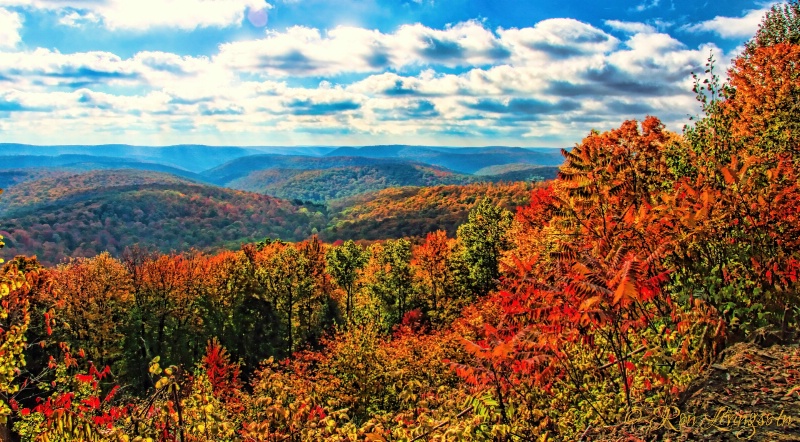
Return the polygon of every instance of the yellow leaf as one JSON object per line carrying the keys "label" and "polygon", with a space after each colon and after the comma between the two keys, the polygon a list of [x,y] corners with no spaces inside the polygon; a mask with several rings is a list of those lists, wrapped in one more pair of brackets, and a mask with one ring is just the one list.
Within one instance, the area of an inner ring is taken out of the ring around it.
{"label": "yellow leaf", "polygon": [[592,309],[593,307],[601,302],[601,296],[595,296],[590,298],[589,298],[584,301],[583,302],[580,307],[580,310],[584,311]]}

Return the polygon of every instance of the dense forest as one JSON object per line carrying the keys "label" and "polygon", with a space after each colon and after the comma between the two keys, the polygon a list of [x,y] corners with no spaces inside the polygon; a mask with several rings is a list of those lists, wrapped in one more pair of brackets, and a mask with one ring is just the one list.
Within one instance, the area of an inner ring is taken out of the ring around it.
{"label": "dense forest", "polygon": [[[800,113],[800,3],[774,6],[722,80],[712,60],[695,78],[695,91],[704,111],[681,134],[669,132],[654,115],[605,132],[592,131],[565,156],[556,180],[508,185],[504,202],[482,197],[504,186],[445,186],[429,189],[390,189],[371,196],[375,202],[347,206],[336,223],[384,222],[402,211],[436,219],[435,206],[453,206],[466,213],[460,222],[425,226],[421,238],[383,238],[368,245],[335,239],[319,224],[322,239],[279,231],[231,250],[164,253],[140,244],[44,267],[33,257],[18,256],[5,263],[0,294],[0,427],[3,439],[31,441],[353,441],[708,440],[705,436],[676,429],[681,408],[694,393],[693,379],[733,369],[716,364],[722,351],[743,340],[796,343],[800,307]],[[781,399],[774,404],[790,423],[731,424],[723,428],[723,441],[782,427],[796,433],[800,371],[787,369],[771,380]],[[252,222],[290,231],[274,217],[303,215],[302,226],[315,226],[313,211],[281,206],[280,200],[264,196],[258,207],[277,205],[273,213],[254,212]],[[147,198],[147,184],[136,190],[113,189],[114,197],[95,201],[73,196],[88,212]],[[249,211],[251,198],[221,191],[215,210]],[[147,229],[187,228],[168,225],[170,205],[160,201],[149,209],[166,213]],[[175,183],[174,198],[192,198],[192,183]],[[53,229],[71,221],[52,213]],[[632,421],[662,425],[626,425]]]}
{"label": "dense forest", "polygon": [[448,184],[462,184],[476,181],[481,178],[451,172],[444,169],[405,163],[399,164],[379,164],[367,166],[304,170],[300,169],[266,169],[249,174],[245,177],[232,181],[229,185],[235,188],[267,194],[286,199],[296,199],[321,203],[328,201],[393,187],[408,186],[426,186]]}
{"label": "dense forest", "polygon": [[15,185],[4,195],[5,203],[0,205],[4,221],[0,234],[5,236],[5,250],[12,255],[36,255],[40,264],[55,265],[69,258],[91,257],[105,251],[118,258],[126,248],[139,244],[148,244],[163,253],[194,250],[214,252],[269,238],[279,238],[285,241],[299,241],[318,234],[328,242],[350,239],[359,240],[395,239],[407,236],[424,237],[426,233],[441,229],[453,236],[458,225],[466,221],[469,209],[480,199],[488,199],[511,210],[528,202],[530,185],[525,183],[478,183],[464,186],[402,187],[367,193],[322,204],[295,199],[291,201],[261,194],[211,186],[162,173],[132,170],[99,170],[79,173],[59,173]]}
{"label": "dense forest", "polygon": [[198,249],[217,250],[268,237],[301,240],[326,227],[325,208],[311,204],[295,203],[265,195],[204,185],[161,173],[134,171],[101,171],[76,174],[69,174],[22,183],[11,189],[5,211],[5,222],[2,227],[9,251],[16,254],[36,255],[43,264],[56,264],[66,257],[90,257],[105,251],[119,257],[126,247],[139,243],[155,245],[161,251]]}
{"label": "dense forest", "polygon": [[321,236],[326,239],[359,239],[374,240],[405,237],[424,237],[426,233],[443,230],[452,237],[456,232],[457,227],[467,220],[468,212],[478,201],[486,200],[510,210],[527,204],[532,186],[529,182],[518,182],[494,184],[484,183],[461,185],[392,188],[333,201],[329,205],[331,215],[329,225]]}

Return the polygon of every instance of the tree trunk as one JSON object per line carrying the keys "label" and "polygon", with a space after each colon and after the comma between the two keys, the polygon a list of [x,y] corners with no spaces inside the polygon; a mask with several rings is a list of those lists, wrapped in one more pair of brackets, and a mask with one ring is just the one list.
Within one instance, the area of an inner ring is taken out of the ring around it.
{"label": "tree trunk", "polygon": [[8,423],[0,423],[0,442],[17,442],[19,439],[13,435],[9,427],[8,428]]}

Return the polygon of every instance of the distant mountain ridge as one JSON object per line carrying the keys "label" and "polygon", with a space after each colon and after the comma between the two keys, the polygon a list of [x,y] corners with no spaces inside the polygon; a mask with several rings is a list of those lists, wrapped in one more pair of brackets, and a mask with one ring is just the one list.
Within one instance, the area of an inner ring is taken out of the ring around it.
{"label": "distant mountain ridge", "polygon": [[8,166],[0,171],[32,169],[37,170],[47,169],[52,172],[64,171],[73,172],[114,169],[132,169],[168,173],[189,179],[203,181],[204,179],[201,175],[187,170],[155,162],[145,162],[127,158],[88,155],[84,154],[63,154],[54,156],[30,155],[8,155],[0,156],[0,164]]}
{"label": "distant mountain ridge", "polygon": [[357,156],[333,156],[315,157],[291,155],[284,155],[266,154],[264,155],[255,155],[236,159],[210,170],[206,171],[202,174],[208,181],[224,186],[233,181],[244,177],[255,171],[273,169],[326,169],[346,167],[360,167],[393,164],[416,164],[422,166],[431,166],[425,163],[399,158],[380,158]]}
{"label": "distant mountain ridge", "polygon": [[[372,239],[422,234],[440,228],[452,235],[472,204],[491,193],[497,193],[497,200],[517,203],[526,198],[531,181],[554,178],[562,159],[560,150],[505,147],[457,148],[422,146],[398,146],[262,148],[219,147],[193,145],[150,147],[119,145],[91,146],[36,146],[8,143],[0,145],[0,187],[6,191],[0,198],[0,228],[7,241],[4,255],[37,254],[45,263],[54,264],[65,257],[92,256],[106,249],[115,254],[138,241],[166,251],[197,247],[205,250],[234,247],[269,236],[293,242],[318,232],[324,239]],[[509,187],[494,187],[491,183],[516,183]]]}
{"label": "distant mountain ridge", "polygon": [[396,145],[379,145],[377,146],[351,147],[341,147],[327,154],[327,156],[357,156],[371,158],[399,158],[410,159],[432,165],[440,166],[458,172],[471,174],[487,166],[520,163],[542,166],[558,166],[564,161],[559,148],[527,148],[498,146],[482,147],[440,147]]}
{"label": "distant mountain ridge", "polygon": [[[487,166],[515,163],[531,164],[541,166],[558,166],[563,161],[559,148],[528,148],[499,146],[477,147],[454,147],[397,145],[349,146],[340,147],[332,146],[213,146],[192,144],[165,146],[144,146],[121,144],[93,145],[57,145],[43,146],[14,143],[0,143],[0,158],[3,162],[1,167],[11,168],[28,167],[61,167],[67,162],[88,164],[97,163],[107,165],[115,161],[136,164],[135,168],[146,170],[155,170],[151,163],[198,174],[209,172],[228,163],[246,158],[255,160],[264,155],[316,158],[345,157],[409,160],[442,167],[463,173],[472,173]],[[336,162],[337,168],[344,165]],[[56,161],[48,158],[61,158]],[[99,159],[94,162],[90,157]]]}
{"label": "distant mountain ridge", "polygon": [[[228,183],[229,187],[271,195],[282,198],[316,202],[323,202],[392,187],[413,186],[427,186],[449,184],[467,184],[475,181],[481,178],[457,173],[438,167],[409,162],[382,161],[375,164],[338,167],[323,169],[283,169],[279,168],[258,170]],[[351,157],[332,157],[336,158],[353,158]]]}
{"label": "distant mountain ridge", "polygon": [[40,157],[56,157],[64,155],[76,155],[122,159],[161,164],[192,172],[200,172],[236,158],[248,155],[263,153],[256,149],[236,147],[213,147],[198,145],[182,145],[159,147],[140,146],[120,144],[98,145],[66,145],[38,146],[22,144],[5,143],[0,145],[0,156],[7,156],[28,155]]}

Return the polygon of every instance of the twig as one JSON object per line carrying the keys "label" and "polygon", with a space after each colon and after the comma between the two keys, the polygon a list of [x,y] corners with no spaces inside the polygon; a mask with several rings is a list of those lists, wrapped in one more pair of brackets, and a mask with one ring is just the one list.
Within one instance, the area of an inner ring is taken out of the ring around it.
{"label": "twig", "polygon": [[615,361],[614,362],[610,362],[600,367],[599,370],[603,370],[614,365],[619,363],[629,358],[634,355],[642,352],[646,350],[647,348],[646,346],[642,346],[627,354],[623,360]]}
{"label": "twig", "polygon": [[[443,421],[428,431],[414,438],[409,442],[414,442],[419,440],[428,436],[434,432],[440,429],[449,423],[450,419],[448,418]],[[462,417],[473,410],[474,406],[470,406],[465,409],[455,416],[455,420]]]}

